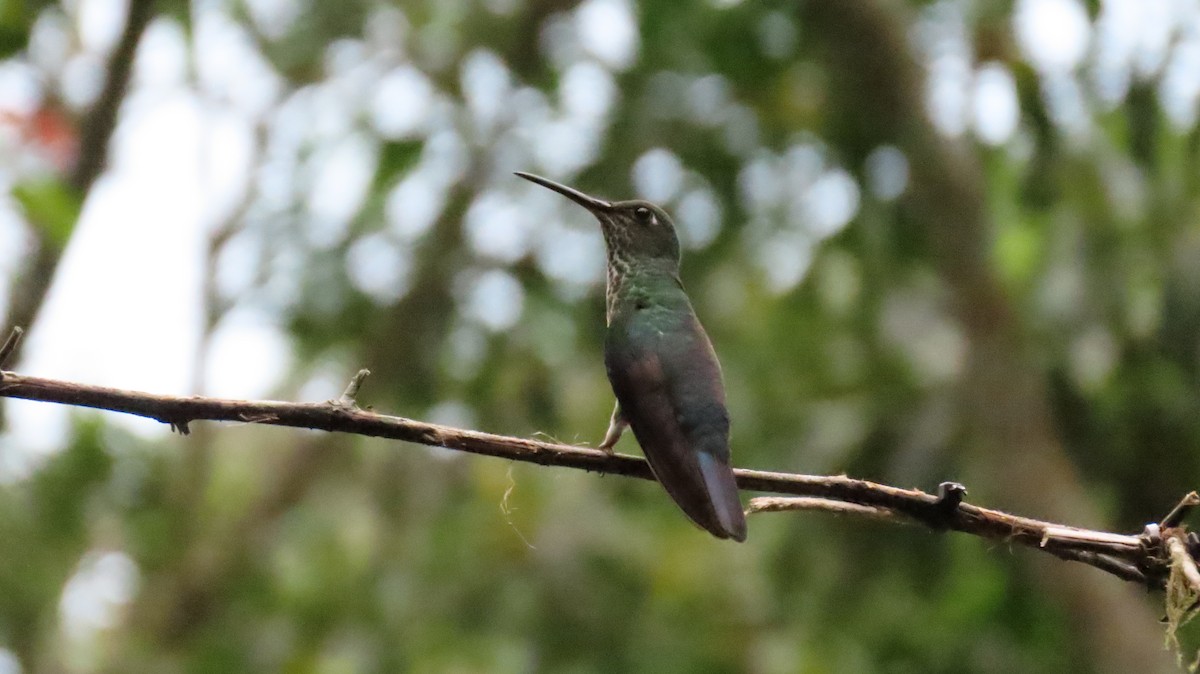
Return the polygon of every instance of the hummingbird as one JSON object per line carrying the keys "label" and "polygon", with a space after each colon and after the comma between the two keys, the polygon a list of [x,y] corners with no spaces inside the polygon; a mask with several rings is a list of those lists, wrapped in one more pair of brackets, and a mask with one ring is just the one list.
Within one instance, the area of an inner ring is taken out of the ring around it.
{"label": "hummingbird", "polygon": [[593,214],[601,226],[607,254],[605,366],[617,402],[600,449],[610,453],[626,428],[631,428],[654,474],[677,505],[695,523],[720,539],[746,540],[746,523],[730,461],[729,422],[720,364],[679,278],[680,246],[674,223],[663,209],[645,200],[607,202],[537,175],[517,171],[517,176],[564,195]]}

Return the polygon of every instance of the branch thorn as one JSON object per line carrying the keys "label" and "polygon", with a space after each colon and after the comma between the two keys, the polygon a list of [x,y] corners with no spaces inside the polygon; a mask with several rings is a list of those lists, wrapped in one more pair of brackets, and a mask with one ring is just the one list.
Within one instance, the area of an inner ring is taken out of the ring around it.
{"label": "branch thorn", "polygon": [[937,490],[937,499],[933,504],[928,516],[920,518],[926,521],[929,526],[939,530],[949,529],[954,516],[967,491],[965,486],[956,482],[947,481],[939,484]]}
{"label": "branch thorn", "polygon": [[966,487],[960,483],[947,481],[939,484],[937,490],[938,501],[934,504],[948,513],[953,512],[963,501],[965,496],[968,492]]}
{"label": "branch thorn", "polygon": [[366,378],[371,374],[368,369],[364,368],[358,371],[351,379],[345,390],[339,398],[334,400],[329,401],[333,406],[344,409],[358,409],[356,398],[361,387]]}

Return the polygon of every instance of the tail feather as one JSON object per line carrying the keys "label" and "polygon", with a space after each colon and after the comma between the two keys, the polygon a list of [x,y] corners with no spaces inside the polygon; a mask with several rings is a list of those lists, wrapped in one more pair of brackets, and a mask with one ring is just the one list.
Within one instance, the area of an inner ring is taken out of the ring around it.
{"label": "tail feather", "polygon": [[698,456],[700,469],[718,522],[729,538],[741,542],[746,539],[747,530],[745,517],[732,469],[729,465],[708,452],[700,452]]}

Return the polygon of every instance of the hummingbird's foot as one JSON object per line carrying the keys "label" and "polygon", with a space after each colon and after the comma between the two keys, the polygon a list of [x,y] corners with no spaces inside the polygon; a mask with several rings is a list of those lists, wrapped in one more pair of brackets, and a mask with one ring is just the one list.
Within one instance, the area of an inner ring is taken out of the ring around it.
{"label": "hummingbird's foot", "polygon": [[624,420],[614,420],[610,425],[602,442],[598,445],[598,449],[609,454],[613,454],[615,446],[619,440],[627,424]]}
{"label": "hummingbird's foot", "polygon": [[609,454],[614,454],[614,448],[628,424],[621,411],[619,401],[614,408],[608,429],[605,436],[598,449]]}

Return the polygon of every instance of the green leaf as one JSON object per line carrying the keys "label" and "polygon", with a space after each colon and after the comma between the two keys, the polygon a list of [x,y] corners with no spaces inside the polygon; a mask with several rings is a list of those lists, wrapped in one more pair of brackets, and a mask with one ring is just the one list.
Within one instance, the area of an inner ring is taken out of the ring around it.
{"label": "green leaf", "polygon": [[60,180],[54,179],[42,179],[16,185],[12,193],[15,199],[21,204],[29,221],[43,232],[50,241],[60,248],[65,246],[71,235],[81,210],[82,202],[78,195]]}
{"label": "green leaf", "polygon": [[996,266],[1001,276],[1011,285],[1019,286],[1030,280],[1037,269],[1041,258],[1043,245],[1041,235],[1033,225],[1017,221],[1011,221],[997,225],[994,245],[992,251]]}
{"label": "green leaf", "polygon": [[376,190],[390,188],[398,178],[409,171],[420,158],[424,145],[423,141],[399,141],[384,143],[380,150],[378,168],[376,173],[374,186]]}
{"label": "green leaf", "polygon": [[21,0],[0,0],[0,58],[7,58],[25,49],[27,45],[32,17],[37,15]]}

